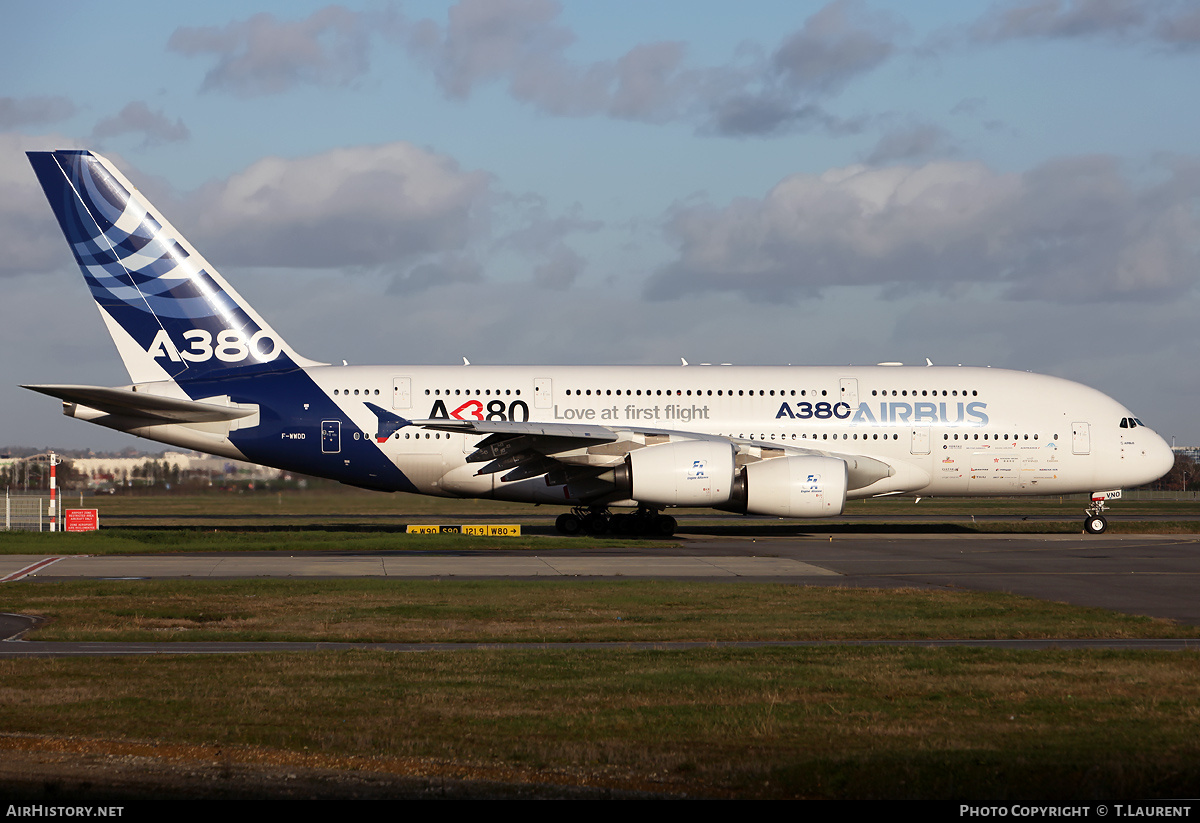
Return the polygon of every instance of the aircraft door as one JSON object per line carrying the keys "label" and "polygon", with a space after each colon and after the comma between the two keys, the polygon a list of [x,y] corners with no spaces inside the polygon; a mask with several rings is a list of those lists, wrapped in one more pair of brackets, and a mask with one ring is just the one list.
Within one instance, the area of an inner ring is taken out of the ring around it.
{"label": "aircraft door", "polygon": [[393,379],[393,394],[392,409],[407,409],[411,408],[411,377],[397,377]]}
{"label": "aircraft door", "polygon": [[336,454],[340,453],[340,435],[341,421],[337,420],[325,420],[321,422],[322,444],[322,454]]}
{"label": "aircraft door", "polygon": [[534,381],[534,401],[535,408],[542,409],[547,409],[551,407],[552,403],[552,379],[548,378],[536,378]]}
{"label": "aircraft door", "polygon": [[911,454],[916,455],[926,455],[930,454],[930,430],[927,426],[926,427],[912,429]]}
{"label": "aircraft door", "polygon": [[1090,427],[1088,422],[1072,422],[1072,453],[1078,455],[1086,455],[1090,453]]}

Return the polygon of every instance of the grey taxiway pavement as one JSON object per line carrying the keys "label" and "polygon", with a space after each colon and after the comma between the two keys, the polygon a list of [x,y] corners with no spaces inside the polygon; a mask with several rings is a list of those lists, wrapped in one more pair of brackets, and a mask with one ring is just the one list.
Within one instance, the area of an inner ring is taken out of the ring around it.
{"label": "grey taxiway pavement", "polygon": [[899,587],[943,587],[1012,592],[1040,598],[1200,624],[1200,535],[1048,535],[830,534],[799,532],[780,536],[731,537],[684,533],[663,549],[597,549],[581,538],[579,547],[536,554],[505,551],[436,553],[386,552],[372,554],[304,553],[139,555],[133,556],[0,556],[0,580],[149,578],[362,577],[422,578],[645,578],[771,581],[815,585]]}
{"label": "grey taxiway pavement", "polygon": [[12,556],[0,558],[0,580],[30,568],[25,578],[198,578],[312,577],[335,578],[368,577],[423,578],[434,577],[505,578],[567,577],[677,577],[681,578],[798,577],[833,575],[837,573],[786,558],[746,556],[640,555],[549,554],[481,552],[473,553],[395,553],[360,555],[329,553],[306,553],[289,556],[276,554],[196,554],[148,556],[65,556],[55,559],[38,556]]}

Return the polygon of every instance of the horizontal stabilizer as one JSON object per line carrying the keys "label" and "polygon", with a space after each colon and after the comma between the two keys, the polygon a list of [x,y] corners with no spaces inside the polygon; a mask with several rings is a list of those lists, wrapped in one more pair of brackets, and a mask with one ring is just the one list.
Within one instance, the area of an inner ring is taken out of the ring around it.
{"label": "horizontal stabilizer", "polygon": [[255,414],[255,410],[215,405],[210,403],[160,396],[124,389],[78,385],[24,385],[25,388],[112,415],[144,418],[150,421],[166,423],[205,423],[236,420]]}

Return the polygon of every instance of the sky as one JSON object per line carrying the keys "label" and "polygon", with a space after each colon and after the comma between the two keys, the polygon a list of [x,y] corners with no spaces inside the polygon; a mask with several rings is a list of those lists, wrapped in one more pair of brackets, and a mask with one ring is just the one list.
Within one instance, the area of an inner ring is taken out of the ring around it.
{"label": "sky", "polygon": [[298,352],[315,360],[360,364],[643,364],[718,362],[752,365],[964,364],[1029,370],[1077,380],[1112,395],[1169,440],[1200,446],[1200,104],[1200,5],[1167,0],[978,0],[787,2],[477,0],[329,5],[305,1],[6,3],[0,51],[0,340],[0,444],[110,449],[147,443],[61,416],[55,401],[19,388],[22,383],[122,384],[129,382],[23,152],[84,147],[108,156]]}

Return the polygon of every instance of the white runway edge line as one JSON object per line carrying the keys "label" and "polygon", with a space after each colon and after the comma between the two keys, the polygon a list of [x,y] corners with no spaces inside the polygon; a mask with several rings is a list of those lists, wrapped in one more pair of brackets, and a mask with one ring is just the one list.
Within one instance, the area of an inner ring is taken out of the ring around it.
{"label": "white runway edge line", "polygon": [[74,556],[56,556],[44,558],[10,574],[0,579],[0,583],[15,582],[55,563],[68,557],[87,557],[87,555],[76,555]]}

